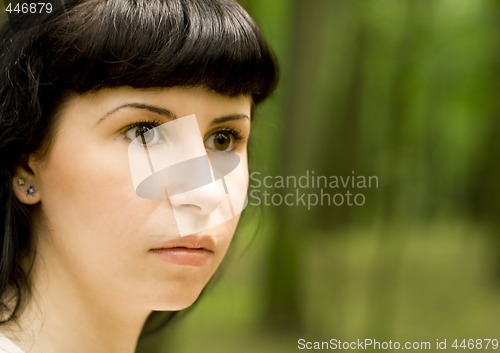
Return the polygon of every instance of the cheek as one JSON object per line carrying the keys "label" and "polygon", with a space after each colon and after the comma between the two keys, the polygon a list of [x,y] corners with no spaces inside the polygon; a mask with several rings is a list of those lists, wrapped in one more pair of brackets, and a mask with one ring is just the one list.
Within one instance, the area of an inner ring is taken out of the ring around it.
{"label": "cheek", "polygon": [[122,152],[119,147],[106,149],[95,147],[91,144],[86,144],[78,140],[79,137],[68,134],[68,138],[55,140],[47,160],[39,172],[39,187],[41,198],[41,208],[46,219],[54,230],[60,229],[65,232],[86,231],[95,231],[96,226],[106,232],[114,228],[120,227],[120,219],[126,219],[134,210],[136,197],[131,182],[126,153],[126,149]]}

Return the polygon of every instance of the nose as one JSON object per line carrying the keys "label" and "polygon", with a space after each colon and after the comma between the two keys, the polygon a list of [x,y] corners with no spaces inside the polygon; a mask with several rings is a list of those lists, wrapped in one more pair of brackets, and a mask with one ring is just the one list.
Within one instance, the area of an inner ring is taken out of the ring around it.
{"label": "nose", "polygon": [[213,212],[219,206],[223,199],[224,195],[224,190],[222,187],[221,182],[213,179],[210,163],[206,154],[177,164],[169,168],[165,175],[165,181],[169,196],[172,206],[178,210],[182,209],[183,212],[194,212],[193,215],[207,215]]}

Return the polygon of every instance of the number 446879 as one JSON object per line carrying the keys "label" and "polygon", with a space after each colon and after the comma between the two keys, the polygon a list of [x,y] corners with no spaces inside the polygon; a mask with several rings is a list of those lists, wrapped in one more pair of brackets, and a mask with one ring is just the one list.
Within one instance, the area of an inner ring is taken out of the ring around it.
{"label": "number 446879", "polygon": [[499,343],[498,339],[462,339],[464,340],[455,339],[452,344],[452,348],[456,349],[469,350],[480,350],[493,349],[495,350],[499,348]]}
{"label": "number 446879", "polygon": [[6,8],[6,12],[10,13],[21,13],[25,14],[32,13],[30,14],[41,13],[52,13],[52,3],[45,3],[41,2],[39,3],[19,3],[13,6],[10,2]]}

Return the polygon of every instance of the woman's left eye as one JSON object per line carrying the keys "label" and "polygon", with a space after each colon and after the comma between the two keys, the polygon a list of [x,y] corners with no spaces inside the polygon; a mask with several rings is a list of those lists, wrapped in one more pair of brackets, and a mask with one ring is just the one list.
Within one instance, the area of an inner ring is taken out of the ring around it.
{"label": "woman's left eye", "polygon": [[205,143],[205,147],[209,150],[217,152],[227,152],[231,151],[235,148],[234,144],[242,139],[239,133],[235,131],[231,130],[220,130],[211,134],[206,138]]}

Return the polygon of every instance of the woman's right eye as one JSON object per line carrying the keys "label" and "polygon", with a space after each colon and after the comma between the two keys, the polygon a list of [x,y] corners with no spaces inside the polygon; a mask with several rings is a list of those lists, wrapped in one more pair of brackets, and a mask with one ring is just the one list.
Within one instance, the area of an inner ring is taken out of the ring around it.
{"label": "woman's right eye", "polygon": [[158,125],[156,123],[152,123],[136,123],[131,125],[127,127],[124,133],[126,140],[133,141],[137,140],[138,143],[145,145],[153,145],[158,143],[161,139],[160,132],[155,129]]}

